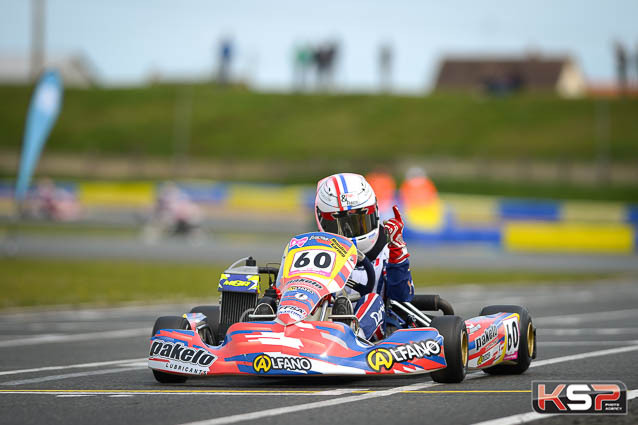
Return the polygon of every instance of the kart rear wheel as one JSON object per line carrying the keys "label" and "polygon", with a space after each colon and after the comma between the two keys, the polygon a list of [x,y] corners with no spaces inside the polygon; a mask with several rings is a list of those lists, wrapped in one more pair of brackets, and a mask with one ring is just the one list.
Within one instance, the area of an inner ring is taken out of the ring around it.
{"label": "kart rear wheel", "polygon": [[198,306],[191,309],[190,313],[201,313],[205,315],[208,326],[210,333],[210,338],[204,338],[204,342],[209,345],[216,345],[224,338],[220,333],[219,325],[221,314],[221,308],[218,304],[213,306]]}
{"label": "kart rear wheel", "polygon": [[490,315],[503,312],[510,313],[517,313],[520,317],[520,341],[517,358],[515,361],[497,365],[489,368],[482,369],[485,373],[494,375],[521,374],[529,368],[532,359],[536,357],[536,330],[533,325],[531,317],[526,308],[514,305],[494,305],[485,307],[480,311],[480,316]]}
{"label": "kart rear wheel", "polygon": [[[158,318],[155,323],[151,336],[154,336],[160,329],[182,329],[186,330],[190,329],[190,324],[185,318],[178,316],[164,316]],[[187,376],[163,372],[155,370],[152,370],[154,376],[157,381],[161,383],[183,383],[187,381]]]}
{"label": "kart rear wheel", "polygon": [[442,383],[457,383],[462,382],[465,377],[467,372],[468,356],[468,336],[466,327],[464,322],[459,316],[446,315],[434,317],[430,325],[437,329],[444,339],[444,353],[447,366],[443,369],[431,373],[431,376],[434,381]]}

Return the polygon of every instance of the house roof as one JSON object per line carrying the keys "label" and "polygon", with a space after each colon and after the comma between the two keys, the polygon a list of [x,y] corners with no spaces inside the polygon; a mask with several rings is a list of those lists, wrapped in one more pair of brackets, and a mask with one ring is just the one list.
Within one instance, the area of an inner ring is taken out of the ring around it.
{"label": "house roof", "polygon": [[527,87],[532,88],[555,88],[564,67],[572,62],[568,57],[548,58],[542,58],[531,56],[522,58],[449,58],[444,60],[440,68],[436,82],[436,88],[468,88],[482,86],[491,81],[507,81],[515,78]]}

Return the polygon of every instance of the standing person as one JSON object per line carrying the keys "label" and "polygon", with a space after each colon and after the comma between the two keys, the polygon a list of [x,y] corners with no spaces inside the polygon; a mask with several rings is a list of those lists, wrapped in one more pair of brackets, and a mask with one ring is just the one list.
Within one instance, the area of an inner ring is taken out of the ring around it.
{"label": "standing person", "polygon": [[217,77],[217,82],[223,86],[227,84],[230,80],[230,71],[231,63],[233,55],[233,46],[232,42],[230,38],[225,38],[221,40],[219,47],[219,65]]}
{"label": "standing person", "polygon": [[[388,298],[400,301],[411,301],[414,295],[414,288],[411,275],[407,247],[402,237],[404,224],[397,206],[394,206],[394,217],[384,222],[379,221],[377,201],[373,189],[362,175],[348,173],[340,173],[322,179],[318,184],[315,201],[315,217],[320,231],[338,234],[350,239],[363,255],[349,278],[356,283],[355,290],[362,295],[354,307],[348,297],[340,296],[336,298],[332,310],[332,315],[356,315],[360,325],[360,336],[369,340],[382,339],[385,332],[385,313],[384,298]],[[274,314],[272,307],[263,300],[255,310],[256,314]]]}
{"label": "standing person", "polygon": [[617,73],[617,80],[618,88],[621,94],[624,95],[626,91],[627,85],[627,55],[626,51],[624,47],[620,42],[615,42],[615,50]]}
{"label": "standing person", "polygon": [[296,90],[305,91],[308,70],[312,64],[313,58],[312,48],[307,43],[302,43],[294,48],[293,67],[293,88]]}
{"label": "standing person", "polygon": [[383,92],[389,92],[391,89],[392,65],[393,57],[393,52],[392,48],[390,44],[384,44],[380,46],[378,56],[379,69],[380,85],[380,90]]}

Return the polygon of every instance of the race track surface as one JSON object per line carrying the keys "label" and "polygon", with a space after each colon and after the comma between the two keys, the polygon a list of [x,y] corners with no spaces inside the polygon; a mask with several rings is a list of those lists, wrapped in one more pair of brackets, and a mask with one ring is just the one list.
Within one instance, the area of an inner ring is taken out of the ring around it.
{"label": "race track surface", "polygon": [[[471,373],[461,384],[436,384],[426,375],[378,379],[267,379],[227,377],[192,380],[180,385],[163,385],[156,382],[145,362],[150,331],[156,316],[186,312],[190,306],[170,305],[70,311],[25,311],[0,314],[0,423],[13,424],[167,424],[227,424],[231,423],[296,424],[470,424],[532,412],[530,390],[532,380],[586,380],[609,379],[624,381],[630,391],[638,388],[638,329],[635,325],[638,315],[638,282],[618,280],[575,285],[496,287],[446,287],[440,294],[455,305],[458,314],[466,318],[476,315],[482,306],[489,304],[524,304],[529,308],[538,330],[538,357],[526,373],[519,376],[489,376],[479,372]],[[630,415],[621,417],[565,416],[544,418],[536,423],[638,423],[638,400],[630,402]],[[510,423],[527,418],[518,416],[499,423]]]}

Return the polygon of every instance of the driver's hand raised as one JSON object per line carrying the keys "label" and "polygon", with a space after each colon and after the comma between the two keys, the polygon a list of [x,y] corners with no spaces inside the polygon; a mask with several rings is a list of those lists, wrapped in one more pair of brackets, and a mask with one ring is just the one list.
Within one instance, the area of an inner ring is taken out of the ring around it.
{"label": "driver's hand raised", "polygon": [[387,235],[389,250],[390,248],[389,262],[395,264],[403,262],[411,255],[408,253],[406,244],[403,239],[403,235],[404,223],[397,206],[393,206],[394,218],[384,221],[383,225]]}

